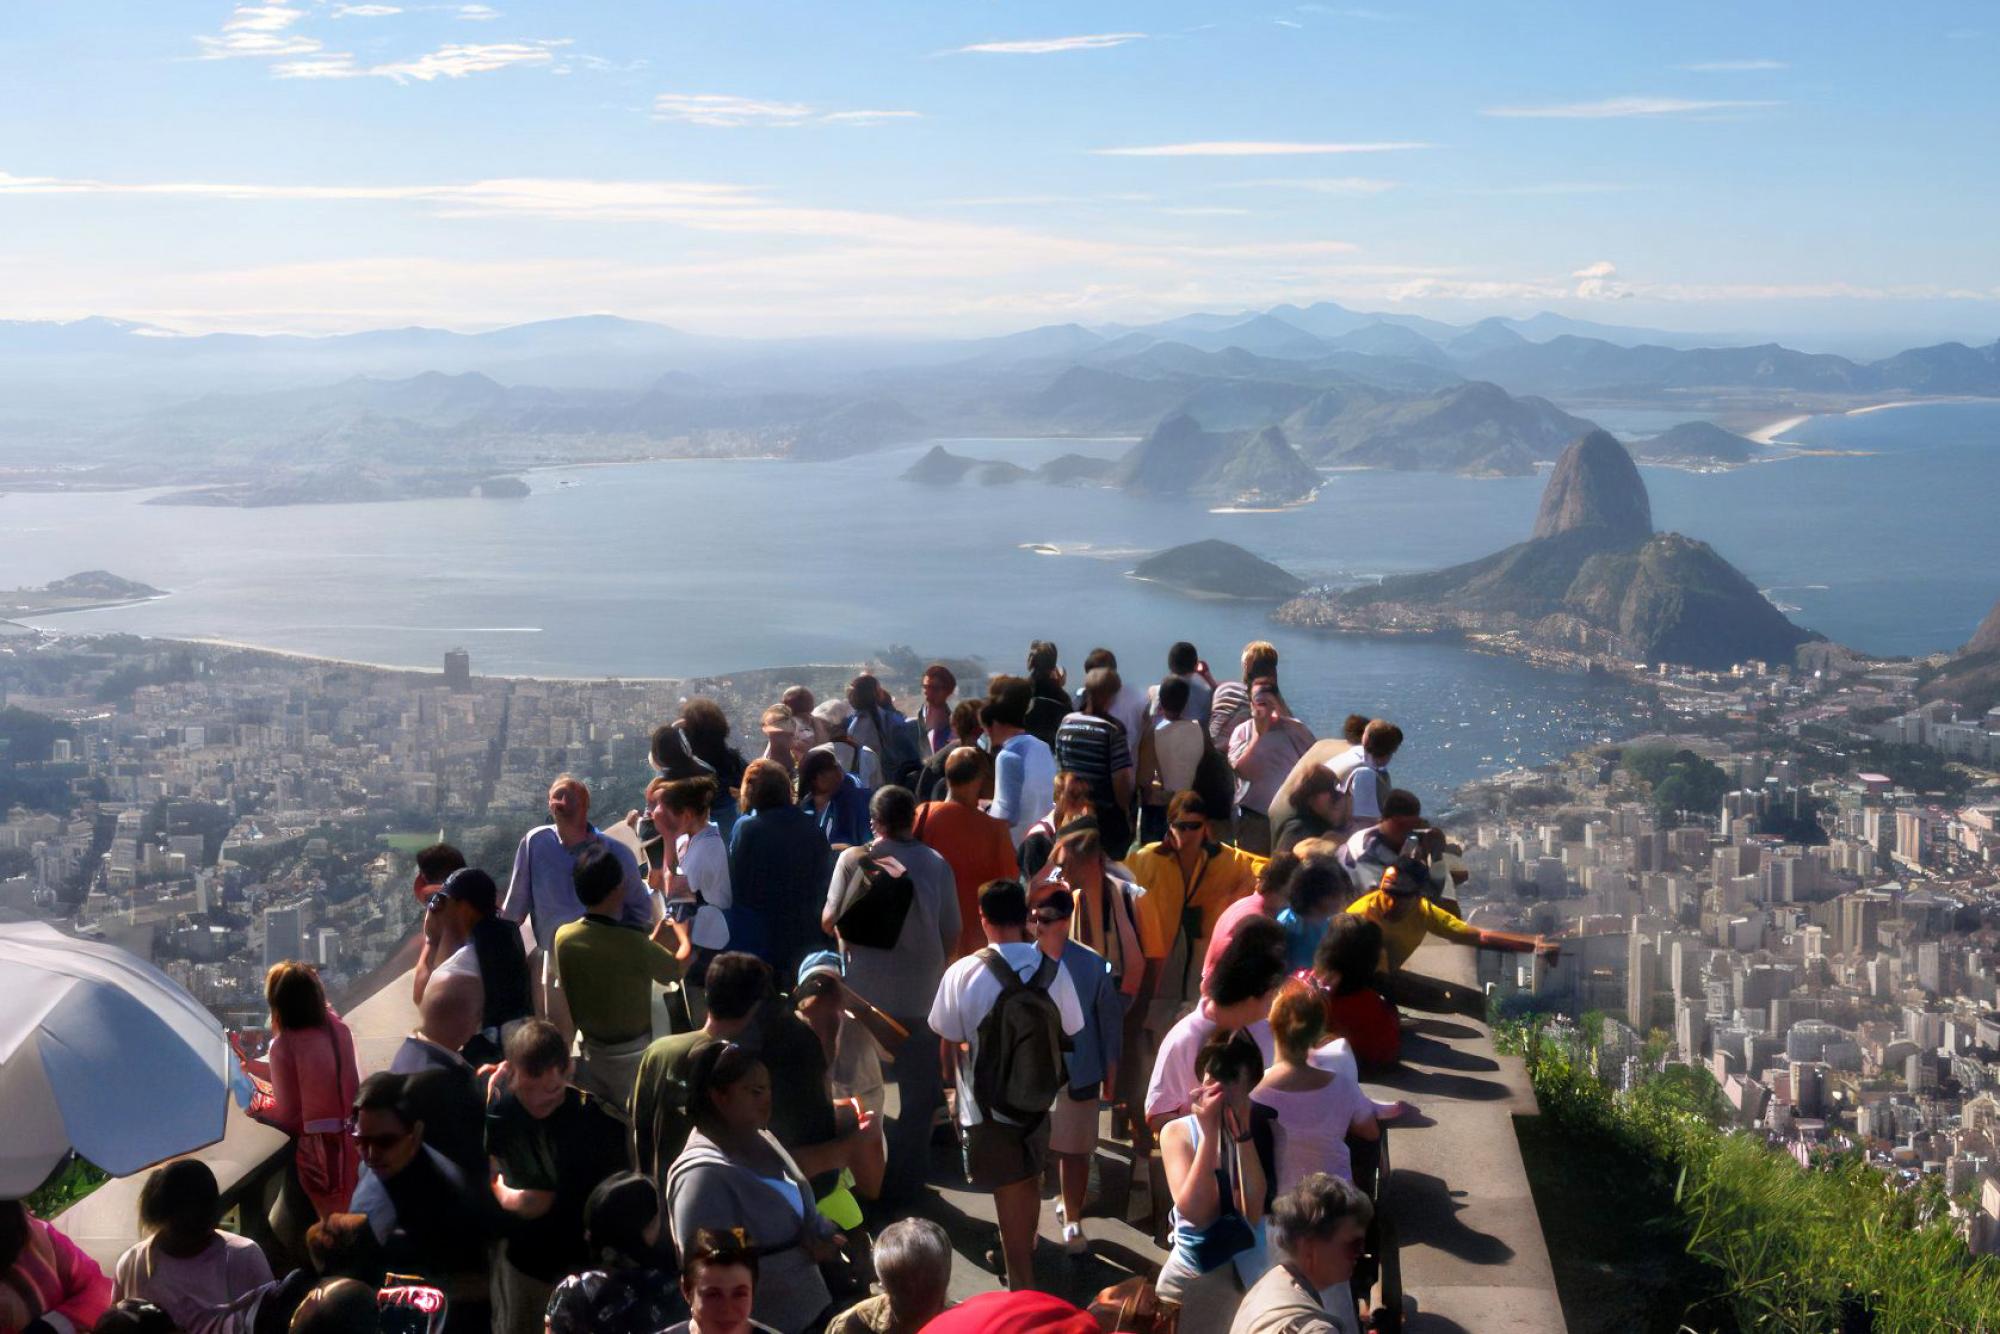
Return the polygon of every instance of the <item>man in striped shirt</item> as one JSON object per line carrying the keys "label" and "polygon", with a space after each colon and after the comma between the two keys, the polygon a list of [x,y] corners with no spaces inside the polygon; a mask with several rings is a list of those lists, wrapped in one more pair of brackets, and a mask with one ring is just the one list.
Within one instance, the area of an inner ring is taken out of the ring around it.
{"label": "man in striped shirt", "polygon": [[1132,843],[1131,809],[1135,788],[1135,764],[1124,726],[1110,714],[1123,684],[1114,668],[1100,667],[1086,674],[1082,697],[1083,708],[1065,717],[1057,733],[1054,751],[1058,770],[1083,775],[1091,784],[1102,841],[1108,856],[1121,860]]}

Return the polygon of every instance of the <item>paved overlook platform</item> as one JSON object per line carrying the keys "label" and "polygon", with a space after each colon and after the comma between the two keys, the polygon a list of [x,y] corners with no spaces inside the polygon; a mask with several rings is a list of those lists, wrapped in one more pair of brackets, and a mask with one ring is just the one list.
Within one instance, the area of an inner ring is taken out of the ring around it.
{"label": "paved overlook platform", "polygon": [[[1487,1027],[1469,1020],[1421,1017],[1406,1034],[1404,1067],[1366,1085],[1377,1100],[1410,1099],[1423,1110],[1419,1121],[1390,1131],[1391,1174],[1383,1204],[1399,1230],[1403,1285],[1418,1309],[1406,1328],[1416,1334],[1560,1334],[1565,1325],[1546,1248],[1513,1128],[1513,1117],[1538,1113],[1520,1060],[1495,1054]],[[1052,1197],[1045,1203],[1036,1265],[1040,1285],[1080,1303],[1132,1273],[1150,1272],[1164,1257],[1146,1232],[1146,1173],[1141,1163],[1129,1213],[1138,1225],[1096,1216],[1083,1221],[1095,1253],[1086,1260],[1071,1260],[1061,1250]],[[980,1258],[995,1241],[991,1197],[969,1192],[956,1174],[956,1153],[941,1143],[934,1153],[932,1180],[938,1191],[923,1212],[948,1229],[957,1252],[951,1293],[955,1299],[998,1286]],[[281,1135],[244,1117],[232,1104],[225,1139],[203,1151],[246,1232],[259,1236],[285,1142]],[[58,1224],[107,1269],[134,1238],[140,1176],[111,1182],[62,1216]],[[408,974],[401,974],[347,1014],[363,1073],[384,1068],[415,1019]],[[1431,943],[1416,958],[1425,970],[1447,982],[1476,985],[1473,951]],[[1106,1138],[1097,1160],[1104,1185],[1114,1187],[1130,1169],[1129,1148]],[[1183,1334],[1212,1334],[1189,1326]]]}

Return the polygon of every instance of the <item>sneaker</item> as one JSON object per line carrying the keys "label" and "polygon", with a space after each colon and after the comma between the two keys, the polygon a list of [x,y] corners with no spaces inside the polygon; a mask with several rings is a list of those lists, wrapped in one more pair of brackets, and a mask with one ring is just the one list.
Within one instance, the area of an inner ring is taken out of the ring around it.
{"label": "sneaker", "polygon": [[1090,1244],[1079,1225],[1065,1224],[1062,1229],[1063,1246],[1066,1253],[1072,1257],[1083,1257],[1090,1254]]}

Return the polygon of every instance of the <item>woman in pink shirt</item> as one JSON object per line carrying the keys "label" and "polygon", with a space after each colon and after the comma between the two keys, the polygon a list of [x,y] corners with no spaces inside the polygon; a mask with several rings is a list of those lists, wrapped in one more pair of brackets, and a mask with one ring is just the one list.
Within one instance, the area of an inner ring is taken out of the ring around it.
{"label": "woman in pink shirt", "polygon": [[303,962],[287,961],[273,966],[267,974],[266,993],[274,1033],[264,1069],[248,1068],[270,1079],[273,1099],[267,1108],[252,1108],[252,1115],[295,1138],[294,1170],[299,1184],[322,1220],[347,1209],[358,1174],[358,1159],[347,1129],[359,1082],[353,1039],[347,1027],[327,1003],[317,972]]}
{"label": "woman in pink shirt", "polygon": [[0,1200],[0,1334],[16,1334],[38,1324],[54,1330],[88,1330],[111,1306],[112,1284],[94,1261],[61,1232],[31,1214],[21,1201]]}

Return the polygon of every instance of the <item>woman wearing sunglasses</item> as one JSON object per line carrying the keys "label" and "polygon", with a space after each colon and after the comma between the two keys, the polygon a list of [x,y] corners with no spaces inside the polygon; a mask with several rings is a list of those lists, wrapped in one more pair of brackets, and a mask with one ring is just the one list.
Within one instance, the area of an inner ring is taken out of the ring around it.
{"label": "woman wearing sunglasses", "polygon": [[1352,1301],[1337,1295],[1329,1303],[1327,1293],[1343,1293],[1365,1248],[1365,1233],[1373,1211],[1369,1199],[1349,1183],[1324,1173],[1311,1176],[1274,1201],[1269,1217],[1269,1240],[1278,1260],[1246,1293],[1229,1327],[1229,1334],[1343,1334],[1359,1327]]}

